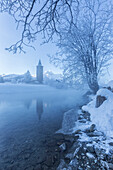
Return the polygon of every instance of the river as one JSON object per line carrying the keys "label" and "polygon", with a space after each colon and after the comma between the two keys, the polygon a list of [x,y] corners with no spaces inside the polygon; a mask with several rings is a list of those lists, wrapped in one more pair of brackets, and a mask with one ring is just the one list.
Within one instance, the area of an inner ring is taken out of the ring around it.
{"label": "river", "polygon": [[[82,99],[82,95],[83,91],[75,90],[64,89],[64,90],[59,89],[55,89],[47,86],[42,85],[36,86],[38,85],[15,85],[7,84],[5,85],[0,85],[0,170],[21,170],[28,169],[30,170],[34,169],[38,169],[39,164],[43,163],[46,159],[47,152],[52,152],[55,148],[55,141],[54,136],[55,132],[61,128],[62,124],[63,116],[64,112],[70,109],[75,107],[79,104]],[[44,169],[43,167],[39,169]]]}

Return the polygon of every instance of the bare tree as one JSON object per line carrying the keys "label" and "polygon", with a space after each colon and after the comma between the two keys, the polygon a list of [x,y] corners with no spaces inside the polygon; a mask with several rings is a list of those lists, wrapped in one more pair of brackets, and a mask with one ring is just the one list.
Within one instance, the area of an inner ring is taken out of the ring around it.
{"label": "bare tree", "polygon": [[79,6],[79,12],[77,20],[74,24],[74,21],[73,24],[69,33],[62,31],[62,36],[57,44],[60,50],[58,54],[53,58],[51,59],[55,62],[59,61],[63,63],[64,71],[64,73],[68,76],[74,77],[78,76],[81,78],[85,77],[90,88],[91,89],[92,89],[94,93],[98,90],[99,86],[98,83],[98,77],[99,75],[107,65],[113,54],[113,10],[112,1],[98,0],[82,0]]}
{"label": "bare tree", "polygon": [[98,76],[101,72],[103,67],[105,67],[109,59],[111,58],[113,50],[113,29],[112,31],[113,25],[113,4],[112,0],[50,0],[42,0],[44,1],[36,0],[0,0],[0,12],[6,12],[13,16],[17,24],[17,29],[21,24],[22,30],[22,35],[20,40],[14,44],[10,46],[7,50],[12,51],[16,54],[17,50],[24,51],[23,47],[31,45],[31,42],[35,41],[39,33],[43,33],[44,41],[47,42],[53,38],[57,34],[60,38],[57,44],[61,49],[60,54],[63,57],[57,57],[58,60],[62,61],[65,67],[64,72],[68,77],[69,73],[71,77],[76,77],[76,75],[81,75],[78,77],[85,77],[87,80],[89,86],[95,93],[98,89]]}
{"label": "bare tree", "polygon": [[36,0],[1,0],[0,3],[0,11],[9,13],[10,15],[14,17],[15,21],[17,24],[17,29],[20,25],[22,28],[22,35],[20,40],[13,45],[6,49],[15,53],[18,51],[16,50],[24,51],[23,48],[25,46],[29,46],[31,42],[35,41],[37,36],[39,33],[43,33],[44,38],[44,42],[47,42],[52,39],[55,34],[60,34],[59,30],[64,28],[64,23],[68,29],[69,30],[73,21],[74,14],[78,12],[77,10],[79,5],[79,0],[42,0],[44,1]]}

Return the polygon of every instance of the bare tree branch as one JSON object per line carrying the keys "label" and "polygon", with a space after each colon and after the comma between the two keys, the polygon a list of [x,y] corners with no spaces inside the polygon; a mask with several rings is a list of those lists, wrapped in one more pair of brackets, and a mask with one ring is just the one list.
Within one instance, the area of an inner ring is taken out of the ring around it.
{"label": "bare tree branch", "polygon": [[[10,46],[7,50],[15,52],[24,48],[25,45],[29,46],[29,44],[30,44],[36,40],[38,33],[43,33],[44,38],[44,42],[47,42],[51,40],[55,34],[60,36],[60,30],[64,27],[66,26],[66,29],[69,31],[71,27],[73,20],[77,17],[73,17],[73,13],[75,13],[75,9],[77,9],[79,4],[79,0],[42,0],[44,1],[36,0],[1,0],[0,3],[0,11],[3,12],[7,12],[12,16],[13,16],[17,24],[17,30],[19,26],[22,27],[21,39],[16,43],[15,44]],[[67,22],[68,19],[68,24]]]}
{"label": "bare tree branch", "polygon": [[[78,76],[82,78],[84,78],[85,77],[90,88],[91,89],[95,92],[99,89],[98,82],[98,78],[99,74],[103,71],[103,68],[107,67],[108,63],[113,55],[113,22],[112,24],[113,16],[113,7],[110,1],[98,0],[83,0],[81,4],[80,2],[79,8],[79,12],[77,20],[77,24],[73,22],[70,32],[68,32],[62,31],[62,36],[57,44],[60,50],[58,55],[57,55],[61,62],[64,68],[64,74],[68,77],[66,78],[72,77],[76,80],[77,75]],[[56,55],[55,57],[55,62],[56,60]]]}

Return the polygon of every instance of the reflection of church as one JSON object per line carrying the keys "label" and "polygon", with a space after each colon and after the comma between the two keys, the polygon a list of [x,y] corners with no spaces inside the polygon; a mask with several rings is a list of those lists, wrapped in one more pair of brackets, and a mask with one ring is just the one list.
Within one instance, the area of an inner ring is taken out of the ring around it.
{"label": "reflection of church", "polygon": [[41,60],[39,60],[39,62],[36,68],[36,78],[38,82],[42,84],[43,82],[43,67],[41,63]]}
{"label": "reflection of church", "polygon": [[43,101],[40,99],[39,98],[36,102],[36,112],[38,116],[39,120],[41,120],[41,118],[43,111]]}

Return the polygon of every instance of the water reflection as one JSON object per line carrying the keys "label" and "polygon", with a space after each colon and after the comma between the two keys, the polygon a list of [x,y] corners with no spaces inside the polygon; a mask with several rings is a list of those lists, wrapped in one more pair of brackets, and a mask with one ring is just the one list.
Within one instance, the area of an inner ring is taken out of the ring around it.
{"label": "water reflection", "polygon": [[32,103],[32,100],[28,100],[23,103],[25,103],[25,107],[29,110]]}
{"label": "water reflection", "polygon": [[38,116],[38,118],[40,121],[42,116],[43,110],[43,100],[41,99],[37,99],[36,102],[36,112]]}

